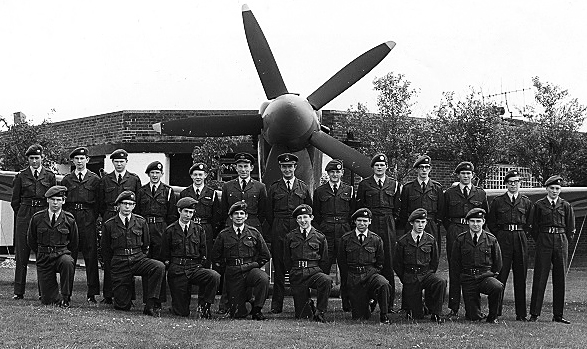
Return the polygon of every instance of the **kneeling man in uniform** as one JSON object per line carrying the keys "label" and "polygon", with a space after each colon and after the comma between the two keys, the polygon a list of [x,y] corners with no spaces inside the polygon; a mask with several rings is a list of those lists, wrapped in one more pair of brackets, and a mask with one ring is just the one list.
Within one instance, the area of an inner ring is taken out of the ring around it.
{"label": "kneeling man in uniform", "polygon": [[465,218],[468,222],[469,230],[460,234],[453,245],[450,266],[452,275],[458,275],[462,290],[466,313],[466,318],[472,321],[482,320],[484,317],[481,312],[480,305],[480,293],[488,295],[489,314],[485,320],[489,323],[497,323],[498,312],[502,301],[503,284],[496,279],[502,267],[502,259],[500,247],[496,237],[482,228],[485,223],[485,209],[475,208],[468,212]]}

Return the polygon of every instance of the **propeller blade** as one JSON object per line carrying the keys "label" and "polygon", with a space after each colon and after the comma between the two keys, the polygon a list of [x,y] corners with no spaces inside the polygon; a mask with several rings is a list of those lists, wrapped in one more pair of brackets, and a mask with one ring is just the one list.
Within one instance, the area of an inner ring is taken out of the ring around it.
{"label": "propeller blade", "polygon": [[242,6],[242,14],[245,33],[251,55],[266,95],[267,99],[273,99],[288,92],[268,43],[257,21],[247,4]]}
{"label": "propeller blade", "polygon": [[373,174],[370,164],[370,159],[366,156],[329,135],[324,132],[318,130],[313,133],[309,141],[314,146],[326,154],[333,158],[339,159],[343,160],[345,167],[365,178]]}
{"label": "propeller blade", "polygon": [[246,114],[244,115],[214,115],[198,116],[174,120],[153,124],[153,129],[162,134],[176,136],[203,137],[218,136],[256,135],[260,133],[263,125],[262,117],[258,114]]}
{"label": "propeller blade", "polygon": [[395,46],[395,42],[389,41],[375,47],[361,55],[343,68],[310,95],[307,99],[314,109],[318,110],[343,92],[362,78],[367,74],[384,59],[387,55]]}

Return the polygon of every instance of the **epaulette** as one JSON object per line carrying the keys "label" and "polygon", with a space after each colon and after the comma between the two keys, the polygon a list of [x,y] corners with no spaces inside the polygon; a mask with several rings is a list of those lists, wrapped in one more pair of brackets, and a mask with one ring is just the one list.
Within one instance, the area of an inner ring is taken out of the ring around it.
{"label": "epaulette", "polygon": [[495,238],[493,239],[497,239],[495,235],[490,232],[486,230],[485,229],[485,233],[489,236]]}
{"label": "epaulette", "polygon": [[432,234],[425,232],[423,233],[427,235],[426,236],[435,240],[437,240],[435,238]]}
{"label": "epaulette", "polygon": [[435,180],[431,179],[430,178],[430,183],[434,184],[438,186],[442,186],[443,185],[439,182]]}
{"label": "epaulette", "polygon": [[457,237],[458,240],[461,236],[464,236],[470,232],[468,231],[467,231],[460,233]]}
{"label": "epaulette", "polygon": [[48,209],[44,209],[40,211],[34,213],[32,217],[36,216],[37,215],[42,214]]}
{"label": "epaulette", "polygon": [[133,213],[133,215],[134,215],[136,219],[144,221],[146,221],[146,220],[143,216]]}
{"label": "epaulette", "polygon": [[411,233],[407,233],[403,235],[398,239],[398,242],[407,238],[410,234]]}
{"label": "epaulette", "polygon": [[75,220],[75,216],[70,212],[68,211],[62,210],[63,213],[70,218]]}
{"label": "epaulette", "polygon": [[345,236],[347,236],[355,232],[353,231],[355,230],[344,233],[341,237],[342,238],[340,239],[345,238]]}

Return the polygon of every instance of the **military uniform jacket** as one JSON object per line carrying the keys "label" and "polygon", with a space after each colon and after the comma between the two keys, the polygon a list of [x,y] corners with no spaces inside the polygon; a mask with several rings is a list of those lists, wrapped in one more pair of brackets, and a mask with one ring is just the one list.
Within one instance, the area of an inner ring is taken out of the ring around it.
{"label": "military uniform jacket", "polygon": [[51,220],[48,208],[33,214],[27,235],[28,244],[35,253],[51,253],[43,250],[43,247],[55,248],[54,252],[58,255],[75,253],[77,251],[79,239],[77,226],[73,215],[66,211],[62,210],[58,217],[56,218],[54,226],[51,226]]}
{"label": "military uniform jacket", "polygon": [[317,262],[319,267],[323,270],[325,270],[329,263],[327,240],[323,234],[319,232],[314,228],[312,227],[308,230],[305,240],[300,229],[301,228],[294,229],[286,235],[284,247],[284,262],[285,268],[289,271],[297,267],[296,263],[299,261],[312,261]]}
{"label": "military uniform jacket", "polygon": [[409,216],[415,209],[422,208],[426,210],[428,214],[428,218],[437,221],[441,221],[444,213],[444,194],[440,183],[429,178],[424,193],[417,179],[415,179],[403,185],[401,196],[400,224],[404,225],[407,224],[408,218]]}
{"label": "military uniform jacket", "polygon": [[215,190],[206,185],[203,188],[197,196],[193,185],[191,185],[180,192],[180,199],[186,197],[190,197],[196,200],[196,203],[194,215],[195,218],[205,219],[209,223],[215,228],[220,224],[220,202]]}
{"label": "military uniform jacket", "polygon": [[[470,231],[463,232],[457,238],[453,246],[450,266],[451,270],[451,275],[460,275],[460,281],[467,281],[492,276],[496,277],[501,270],[502,266],[502,258],[500,246],[495,236],[488,232],[483,230],[479,237],[477,245],[474,245]],[[471,269],[480,269],[472,275]]]}
{"label": "military uniform jacket", "polygon": [[99,185],[100,183],[100,179],[97,174],[89,170],[88,169],[81,182],[75,174],[75,172],[65,175],[61,182],[62,185],[68,188],[67,197],[64,206],[66,209],[74,206],[75,203],[88,205],[91,210],[96,210]]}
{"label": "military uniform jacket", "polygon": [[[430,274],[436,272],[439,262],[439,252],[435,238],[430,234],[424,232],[418,244],[414,241],[411,231],[401,237],[396,244],[393,265],[394,263],[394,269],[403,284],[421,281]],[[405,269],[414,267],[423,270],[415,273]]]}
{"label": "military uniform jacket", "polygon": [[144,218],[135,214],[130,214],[128,229],[126,228],[124,223],[120,218],[118,214],[114,215],[103,224],[103,232],[101,240],[102,255],[106,261],[111,260],[119,251],[127,249],[135,250],[140,249],[145,257],[148,253],[150,239],[148,225]]}
{"label": "military uniform jacket", "polygon": [[345,219],[340,223],[349,223],[351,214],[354,212],[355,202],[353,195],[353,188],[350,186],[340,182],[335,194],[329,182],[326,182],[314,190],[314,204],[313,206],[314,222],[318,227],[325,221],[329,221],[335,217]]}
{"label": "military uniform jacket", "polygon": [[524,231],[529,232],[531,227],[529,226],[532,203],[529,198],[524,195],[518,193],[517,197],[514,203],[512,203],[507,193],[498,196],[492,201],[489,212],[487,216],[487,225],[491,232],[495,233],[503,229],[508,225],[518,225],[522,226]]}
{"label": "military uniform jacket", "polygon": [[103,215],[107,211],[116,212],[115,201],[119,194],[126,190],[132,191],[137,195],[138,192],[141,186],[140,178],[135,174],[128,171],[124,175],[120,184],[118,184],[116,171],[114,171],[101,178],[98,193],[98,199],[100,210],[100,214]]}
{"label": "military uniform jacket", "polygon": [[226,265],[227,260],[242,259],[245,261],[249,261],[258,263],[258,267],[261,267],[269,261],[271,257],[269,250],[260,232],[256,229],[245,224],[241,233],[240,240],[237,236],[232,225],[222,230],[217,237],[214,244],[211,255],[212,261],[218,265],[222,266]]}
{"label": "military uniform jacket", "polygon": [[271,184],[268,191],[267,210],[266,209],[268,223],[271,225],[274,218],[283,218],[292,219],[292,213],[296,207],[302,204],[312,205],[312,201],[311,194],[306,184],[302,181],[294,177],[291,190],[288,190],[283,179],[278,180]]}
{"label": "military uniform jacket", "polygon": [[222,188],[221,205],[222,221],[226,221],[229,209],[233,204],[239,201],[245,201],[247,205],[247,214],[250,216],[257,217],[261,225],[266,217],[267,193],[265,185],[257,180],[251,178],[247,184],[243,191],[240,186],[241,181],[240,177],[224,183]]}
{"label": "military uniform jacket", "polygon": [[399,184],[388,176],[386,176],[383,184],[383,188],[380,188],[373,175],[361,181],[358,186],[356,200],[357,208],[369,208],[374,215],[387,215],[392,214],[396,218],[398,217],[400,206],[400,201]]}
{"label": "military uniform jacket", "polygon": [[150,216],[155,217],[162,217],[166,224],[170,224],[177,220],[178,214],[176,204],[177,200],[172,188],[168,185],[160,182],[155,192],[155,196],[153,196],[151,189],[151,184],[150,182],[141,187],[137,194],[137,213],[144,217]]}
{"label": "military uniform jacket", "polygon": [[18,212],[21,205],[25,204],[32,199],[41,201],[42,206],[47,206],[46,198],[44,196],[45,192],[52,186],[56,185],[56,179],[53,172],[41,166],[39,169],[38,177],[36,180],[29,166],[22,170],[13,178],[11,206],[16,214]]}
{"label": "military uniform jacket", "polygon": [[444,207],[445,211],[444,217],[445,221],[445,227],[447,227],[450,221],[450,218],[464,218],[469,211],[474,208],[481,208],[488,212],[489,210],[486,192],[482,189],[475,186],[471,186],[471,189],[466,198],[462,192],[459,185],[455,185],[445,191],[444,195],[445,203]]}
{"label": "military uniform jacket", "polygon": [[207,254],[206,237],[205,232],[201,225],[191,222],[187,231],[187,234],[183,231],[178,221],[176,221],[166,228],[163,235],[162,254],[161,256],[163,260],[168,261],[172,259],[172,257],[187,258],[203,261],[207,259]]}
{"label": "military uniform jacket", "polygon": [[559,197],[554,208],[553,209],[547,197],[537,200],[533,208],[531,215],[532,235],[535,241],[539,233],[543,232],[544,229],[548,229],[550,227],[563,228],[568,239],[570,240],[574,236],[575,230],[575,217],[573,209],[569,202]]}
{"label": "military uniform jacket", "polygon": [[[350,284],[357,284],[367,279],[370,275],[381,272],[384,262],[384,257],[383,240],[376,234],[371,231],[367,231],[367,235],[362,244],[360,243],[355,230],[343,234],[338,251],[337,261],[342,275],[345,275],[345,281],[348,277]],[[365,273],[356,273],[348,268],[365,267]]]}

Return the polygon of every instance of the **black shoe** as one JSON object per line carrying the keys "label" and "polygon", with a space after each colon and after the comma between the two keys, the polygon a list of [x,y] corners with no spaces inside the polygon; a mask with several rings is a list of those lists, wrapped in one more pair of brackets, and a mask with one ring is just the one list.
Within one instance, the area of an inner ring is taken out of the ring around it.
{"label": "black shoe", "polygon": [[530,322],[537,322],[538,316],[536,315],[531,315],[531,317],[527,320]]}
{"label": "black shoe", "polygon": [[13,299],[14,300],[20,300],[24,299],[24,295],[22,294],[14,294]]}
{"label": "black shoe", "polygon": [[529,320],[524,316],[516,316],[516,321],[528,322],[527,321]]}
{"label": "black shoe", "polygon": [[66,309],[70,307],[70,303],[69,299],[62,299],[59,303],[59,307],[64,308]]}
{"label": "black shoe", "polygon": [[451,310],[450,311],[447,315],[447,317],[459,317],[458,312],[459,311]]}
{"label": "black shoe", "polygon": [[374,311],[377,305],[377,304],[376,300],[372,299],[370,299],[369,302],[369,307],[371,314]]}
{"label": "black shoe", "polygon": [[496,319],[498,318],[488,317],[487,317],[486,322],[488,323],[497,324],[500,322]]}
{"label": "black shoe", "polygon": [[157,310],[149,306],[145,306],[143,312],[143,314],[150,316],[156,317],[160,317],[160,313],[159,310]]}
{"label": "black shoe", "polygon": [[327,322],[323,313],[319,312],[318,312],[314,315],[313,319],[315,322],[326,323],[328,323]]}
{"label": "black shoe", "polygon": [[105,304],[113,304],[112,297],[104,297],[101,301],[100,303]]}
{"label": "black shoe", "polygon": [[445,322],[445,320],[438,315],[432,314],[430,318],[431,321],[440,324]]}
{"label": "black shoe", "polygon": [[259,321],[263,321],[267,319],[263,314],[261,311],[259,311],[252,315],[252,319],[255,320]]}
{"label": "black shoe", "polygon": [[213,318],[212,317],[210,309],[211,308],[211,304],[209,303],[204,303],[200,308],[200,318],[209,319]]}
{"label": "black shoe", "polygon": [[381,316],[380,314],[380,324],[389,324],[391,323],[387,315],[386,314],[382,314]]}
{"label": "black shoe", "polygon": [[561,316],[560,317],[558,316],[554,316],[552,320],[553,322],[557,322],[565,324],[571,324],[571,322],[565,319]]}
{"label": "black shoe", "polygon": [[97,305],[97,301],[94,295],[92,295],[87,297],[87,302],[91,304],[92,305]]}

